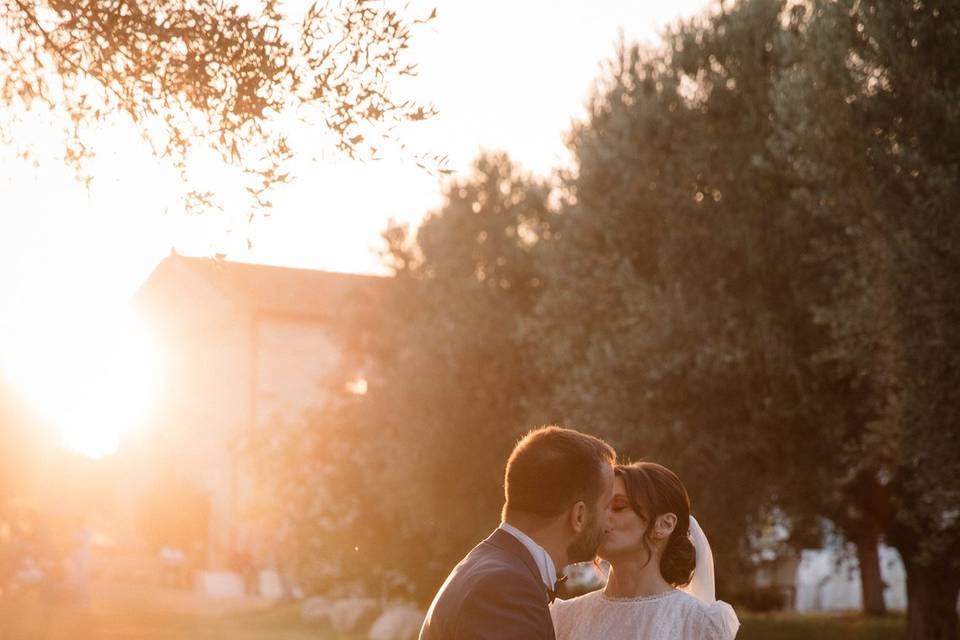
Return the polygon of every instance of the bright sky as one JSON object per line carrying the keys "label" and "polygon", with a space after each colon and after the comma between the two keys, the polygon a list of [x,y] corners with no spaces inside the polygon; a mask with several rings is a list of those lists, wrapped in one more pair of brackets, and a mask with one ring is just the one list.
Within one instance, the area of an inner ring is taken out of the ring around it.
{"label": "bright sky", "polygon": [[[34,142],[39,168],[0,147],[0,369],[61,427],[65,443],[98,419],[76,417],[96,409],[76,408],[81,398],[101,398],[106,389],[114,383],[111,393],[137,399],[108,420],[111,425],[130,423],[147,405],[142,387],[150,383],[150,347],[124,316],[126,300],[172,246],[187,255],[226,253],[229,259],[336,271],[376,272],[381,270],[374,250],[390,217],[414,224],[441,203],[438,179],[425,174],[411,162],[384,160],[376,163],[356,164],[317,148],[316,159],[297,160],[296,181],[273,195],[274,216],[227,232],[234,222],[212,214],[191,220],[178,215],[177,182],[171,171],[152,159],[130,126],[113,125],[98,142],[100,152],[91,169],[95,179],[88,191],[56,160],[44,160],[59,140],[48,123],[30,123],[20,134]],[[568,161],[563,140],[572,120],[579,118],[602,61],[610,57],[621,29],[628,41],[654,42],[662,26],[704,8],[706,0],[674,0],[672,3],[628,2],[624,0],[413,1],[412,10],[429,13],[430,8],[438,7],[438,18],[415,34],[410,60],[418,64],[420,74],[410,86],[417,99],[432,101],[441,110],[438,119],[411,127],[403,136],[413,146],[450,156],[449,169],[465,171],[481,149],[505,150],[527,170],[542,174]],[[114,449],[119,426],[85,448],[92,456]],[[123,340],[122,352],[143,354],[138,365],[104,354],[117,352],[118,336]],[[289,0],[291,16],[307,6],[306,0]],[[96,360],[99,374],[90,377],[88,368]],[[100,397],[82,385],[98,384]]]}

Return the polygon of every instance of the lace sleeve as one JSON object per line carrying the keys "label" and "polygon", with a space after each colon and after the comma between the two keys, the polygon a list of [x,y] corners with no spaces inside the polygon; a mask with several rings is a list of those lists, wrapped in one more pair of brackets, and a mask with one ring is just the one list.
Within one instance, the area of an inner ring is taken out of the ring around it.
{"label": "lace sleeve", "polygon": [[732,606],[722,601],[716,601],[709,606],[705,613],[706,632],[704,637],[710,640],[732,640],[736,635],[740,626],[739,620]]}

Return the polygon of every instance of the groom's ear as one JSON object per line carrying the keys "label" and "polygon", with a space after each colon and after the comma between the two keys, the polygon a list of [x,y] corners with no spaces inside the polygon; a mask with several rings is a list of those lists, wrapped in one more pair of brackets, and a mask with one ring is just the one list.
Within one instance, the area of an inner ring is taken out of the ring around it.
{"label": "groom's ear", "polygon": [[569,524],[575,533],[580,533],[586,525],[587,513],[587,508],[585,502],[579,501],[571,507],[569,514]]}

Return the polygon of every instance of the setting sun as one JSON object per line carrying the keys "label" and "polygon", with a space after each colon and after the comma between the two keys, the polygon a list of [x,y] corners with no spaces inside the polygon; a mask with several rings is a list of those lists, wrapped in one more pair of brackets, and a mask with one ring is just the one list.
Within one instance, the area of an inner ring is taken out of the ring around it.
{"label": "setting sun", "polygon": [[19,327],[17,344],[4,355],[6,375],[41,421],[55,429],[63,446],[94,459],[115,453],[124,437],[140,426],[147,416],[158,385],[161,362],[160,353],[132,312],[118,310],[110,315],[105,313],[78,319],[65,315]]}

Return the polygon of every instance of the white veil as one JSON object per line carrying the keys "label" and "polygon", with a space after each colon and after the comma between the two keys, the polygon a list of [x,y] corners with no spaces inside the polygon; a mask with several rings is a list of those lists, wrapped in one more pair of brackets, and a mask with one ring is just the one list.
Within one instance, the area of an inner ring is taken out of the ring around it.
{"label": "white veil", "polygon": [[696,562],[693,577],[689,584],[680,589],[704,602],[711,603],[716,602],[714,564],[712,551],[706,536],[696,519],[691,514],[690,519],[690,536],[696,552]]}

